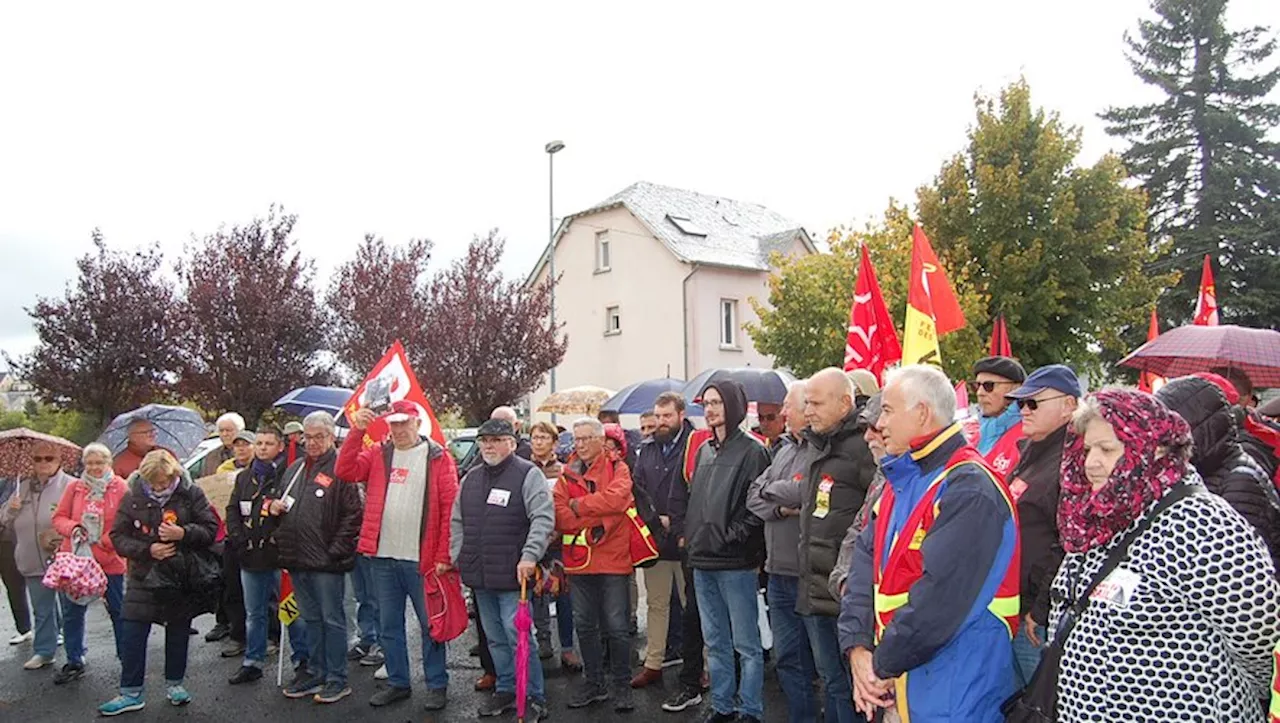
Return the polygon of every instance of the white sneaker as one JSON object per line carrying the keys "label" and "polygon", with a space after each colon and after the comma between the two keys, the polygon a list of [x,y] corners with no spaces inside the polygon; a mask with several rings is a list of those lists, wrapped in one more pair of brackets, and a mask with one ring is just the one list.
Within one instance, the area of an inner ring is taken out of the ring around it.
{"label": "white sneaker", "polygon": [[387,680],[389,676],[385,663],[374,674],[374,680]]}
{"label": "white sneaker", "polygon": [[23,666],[25,670],[38,670],[53,664],[53,659],[37,654],[31,657]]}
{"label": "white sneaker", "polygon": [[29,632],[17,634],[10,638],[8,642],[9,645],[17,645],[25,642],[29,642],[33,640],[34,635],[33,631],[27,631]]}
{"label": "white sneaker", "polygon": [[57,647],[64,647],[64,637],[62,633],[59,633],[57,637]]}

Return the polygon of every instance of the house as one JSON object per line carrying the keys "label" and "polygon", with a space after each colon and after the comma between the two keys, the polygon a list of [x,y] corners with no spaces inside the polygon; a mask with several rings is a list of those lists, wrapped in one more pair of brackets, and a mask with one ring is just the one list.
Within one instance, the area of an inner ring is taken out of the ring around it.
{"label": "house", "polygon": [[27,402],[35,400],[37,395],[35,388],[30,384],[20,379],[12,371],[0,371],[0,411],[20,411],[24,409]]}
{"label": "house", "polygon": [[[617,389],[636,381],[667,376],[687,379],[708,367],[772,366],[773,360],[757,351],[743,326],[757,320],[749,299],[767,300],[771,253],[793,256],[817,253],[813,242],[800,224],[759,205],[640,181],[595,206],[563,218],[553,240],[556,274],[561,278],[556,290],[556,318],[568,336],[568,350],[557,372],[557,390],[585,384]],[[527,286],[545,282],[550,267],[545,252],[526,281]],[[550,392],[549,379],[529,399],[533,410]]]}

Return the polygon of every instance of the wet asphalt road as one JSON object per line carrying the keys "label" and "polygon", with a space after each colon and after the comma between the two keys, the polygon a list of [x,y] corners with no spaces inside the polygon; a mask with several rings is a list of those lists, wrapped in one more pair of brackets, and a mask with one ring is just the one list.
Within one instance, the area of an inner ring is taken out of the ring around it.
{"label": "wet asphalt road", "polygon": [[[126,721],[305,721],[309,723],[365,721],[461,722],[477,720],[476,709],[485,696],[471,689],[480,672],[479,660],[467,654],[475,640],[473,628],[449,645],[450,700],[446,711],[428,714],[422,706],[423,683],[416,625],[410,625],[410,657],[414,675],[415,699],[375,710],[366,702],[375,689],[374,670],[351,663],[350,678],[353,695],[334,705],[318,705],[307,699],[287,700],[275,685],[275,657],[269,659],[270,671],[260,682],[232,687],[225,680],[238,669],[239,660],[218,657],[222,643],[205,643],[202,635],[214,625],[213,615],[205,615],[194,622],[201,635],[192,637],[186,683],[194,701],[184,708],[172,708],[163,697],[163,629],[153,628],[148,651],[147,708],[117,718]],[[84,678],[64,686],[53,685],[54,667],[28,672],[21,667],[32,651],[29,643],[9,647],[5,643],[15,632],[7,601],[0,594],[0,723],[69,723],[98,720],[96,706],[117,694],[119,668],[114,656],[110,622],[101,603],[93,605],[88,617],[88,666]],[[552,720],[570,723],[605,720],[664,721],[680,723],[698,720],[710,704],[676,714],[663,712],[659,704],[677,689],[676,668],[667,669],[665,687],[636,691],[636,712],[618,715],[605,704],[586,710],[570,711],[564,706],[576,677],[560,673],[557,658],[546,662],[547,687]],[[771,670],[765,681],[766,720],[786,721],[785,705]],[[514,721],[514,714],[491,721]],[[60,649],[56,666],[65,662]],[[642,646],[642,636],[636,642],[637,649]],[[286,681],[290,673],[286,659]]]}

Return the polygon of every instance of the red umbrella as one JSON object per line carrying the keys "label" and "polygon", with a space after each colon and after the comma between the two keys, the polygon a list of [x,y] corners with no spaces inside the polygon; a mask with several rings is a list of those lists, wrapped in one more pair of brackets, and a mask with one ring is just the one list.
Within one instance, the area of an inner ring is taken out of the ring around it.
{"label": "red umbrella", "polygon": [[0,432],[0,477],[19,479],[30,476],[34,472],[30,458],[32,447],[39,442],[45,442],[53,445],[61,454],[61,467],[65,470],[73,471],[78,467],[80,460],[81,448],[66,439],[25,428],[16,428]]}
{"label": "red umbrella", "polygon": [[1167,378],[1173,378],[1224,367],[1239,370],[1247,374],[1255,387],[1263,388],[1280,386],[1280,332],[1266,329],[1255,329],[1231,325],[1219,326],[1192,326],[1175,328],[1146,343],[1120,362],[1124,365]]}
{"label": "red umbrella", "polygon": [[525,717],[528,679],[528,670],[530,650],[529,640],[533,621],[527,597],[526,579],[522,578],[520,599],[514,622],[517,633],[517,641],[515,657],[515,688],[517,717],[519,722],[523,723]]}

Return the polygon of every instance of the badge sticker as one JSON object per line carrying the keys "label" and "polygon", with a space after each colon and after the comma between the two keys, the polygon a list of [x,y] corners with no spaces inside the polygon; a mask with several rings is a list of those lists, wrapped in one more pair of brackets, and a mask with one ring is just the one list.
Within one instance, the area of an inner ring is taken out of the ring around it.
{"label": "badge sticker", "polygon": [[1019,477],[1013,480],[1009,487],[1010,492],[1013,499],[1016,503],[1028,488],[1028,485],[1023,478]]}
{"label": "badge sticker", "polygon": [[389,478],[389,482],[392,484],[404,484],[407,480],[408,472],[408,468],[393,468],[390,473]]}
{"label": "badge sticker", "polygon": [[323,498],[325,494],[325,490],[323,488],[319,488],[315,490],[315,496],[318,498]]}
{"label": "badge sticker", "polygon": [[239,507],[240,513],[242,517],[246,517],[250,515],[252,511],[252,501],[243,501],[243,500],[239,502]]}
{"label": "badge sticker", "polygon": [[178,520],[177,512],[173,510],[165,510],[163,517],[164,522],[172,525],[176,525]]}
{"label": "badge sticker", "polygon": [[315,481],[319,486],[327,489],[332,483],[332,478],[326,474],[322,473],[316,476]]}
{"label": "badge sticker", "polygon": [[834,486],[834,481],[829,475],[823,475],[818,486],[815,502],[815,507],[812,517],[819,519],[823,519],[830,513],[830,493]]}
{"label": "badge sticker", "polygon": [[486,504],[504,507],[508,505],[510,498],[510,493],[508,490],[494,489],[490,491]]}
{"label": "badge sticker", "polygon": [[1123,568],[1116,568],[1106,579],[1099,583],[1090,596],[1090,600],[1109,604],[1119,609],[1123,609],[1127,607],[1142,579],[1142,575]]}

